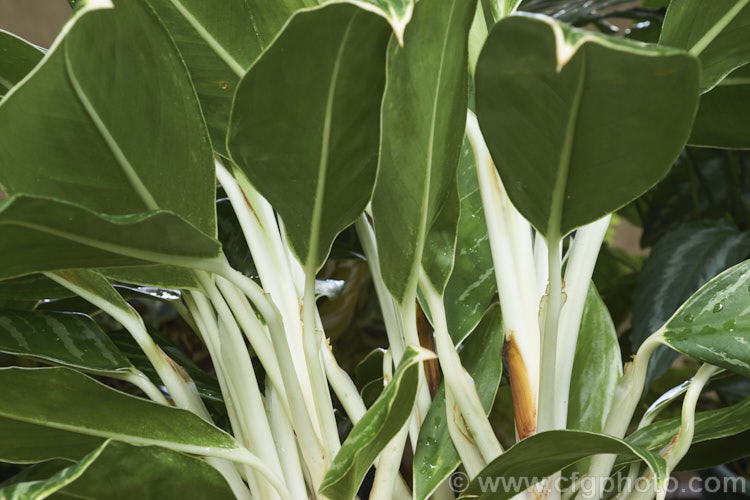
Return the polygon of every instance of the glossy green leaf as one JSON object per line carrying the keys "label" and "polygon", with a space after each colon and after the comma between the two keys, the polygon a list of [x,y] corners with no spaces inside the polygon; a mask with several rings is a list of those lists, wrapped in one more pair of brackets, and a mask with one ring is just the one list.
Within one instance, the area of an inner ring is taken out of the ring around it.
{"label": "glossy green leaf", "polygon": [[701,88],[703,92],[710,90],[733,70],[750,61],[750,2],[746,0],[694,0],[671,2],[665,16],[659,44],[682,48],[700,57],[702,65]]}
{"label": "glossy green leaf", "polygon": [[[696,451],[692,449],[694,445],[705,443],[742,434],[750,430],[750,397],[737,404],[714,410],[697,412],[695,416],[695,429],[690,453],[694,456],[686,455],[686,461],[695,461],[697,457],[695,455]],[[672,439],[679,431],[681,423],[680,417],[676,417],[659,421],[651,424],[638,430],[626,438],[627,442],[635,446],[656,451],[669,444]],[[621,458],[618,462],[623,463],[628,462]],[[682,463],[680,468],[685,467]]]}
{"label": "glossy green leaf", "polygon": [[133,370],[132,365],[90,317],[80,314],[45,312],[0,311],[0,352],[42,359],[42,360],[104,375]]}
{"label": "glossy green leaf", "polygon": [[746,64],[730,74],[709,92],[702,95],[689,141],[692,145],[737,149],[750,149],[750,64]]}
{"label": "glossy green leaf", "polygon": [[[60,469],[51,476],[44,476],[51,472],[52,467],[37,466],[26,472],[24,480],[0,490],[0,497],[10,500],[20,500],[37,497],[41,493],[54,494],[52,498],[60,499],[131,498],[153,498],[168,499],[201,498],[231,499],[235,498],[226,482],[219,472],[203,460],[195,458],[163,448],[152,446],[134,446],[115,441],[107,441],[78,462]],[[59,467],[66,464],[58,462],[50,465]]]}
{"label": "glossy green leaf", "polygon": [[686,142],[698,102],[699,63],[696,59],[678,50],[649,46],[574,29],[543,16],[517,15],[503,19],[492,29],[478,62],[476,77],[477,117],[491,153],[512,203],[542,234],[561,236],[618,209],[650,188],[667,172]]}
{"label": "glossy green leaf", "polygon": [[186,260],[192,262],[199,260],[216,258],[222,250],[219,243],[172,213],[161,211],[130,215],[105,216],[96,214],[77,205],[26,196],[15,196],[0,202],[0,225],[4,234],[0,241],[0,259],[4,262],[0,269],[0,279],[16,277],[36,272],[76,268],[122,266],[150,264],[149,260]]}
{"label": "glossy green leaf", "polygon": [[72,297],[73,293],[41,274],[33,274],[17,278],[0,281],[0,300],[23,300],[38,301],[44,299],[58,299]]}
{"label": "glossy green leaf", "polygon": [[33,463],[56,458],[64,458],[70,460],[79,460],[103,442],[105,438],[55,428],[44,425],[29,423],[14,419],[0,416],[0,441],[2,445],[0,449],[0,462],[21,463]]}
{"label": "glossy green leaf", "polygon": [[167,265],[143,265],[145,266],[125,267],[113,267],[97,270],[111,280],[123,283],[145,287],[152,287],[174,289],[198,289],[199,285],[194,273],[191,269]]}
{"label": "glossy green leaf", "polygon": [[460,343],[477,325],[485,313],[497,291],[497,286],[487,230],[474,162],[474,156],[467,139],[464,139],[458,169],[458,186],[460,202],[460,213],[453,270],[444,292],[444,303],[448,330],[455,343]]}
{"label": "glossy green leaf", "polygon": [[305,266],[319,268],[325,261],[335,237],[361,214],[370,198],[377,165],[380,102],[385,79],[384,66],[385,47],[390,31],[381,18],[349,4],[335,3],[316,9],[297,13],[240,82],[232,113],[228,141],[231,156],[265,198],[273,205],[283,220],[292,249]]}
{"label": "glossy green leaf", "polygon": [[613,402],[615,385],[622,374],[622,361],[618,339],[614,324],[605,305],[592,283],[589,289],[583,312],[571,377],[567,420],[568,428],[601,433]]}
{"label": "glossy green leaf", "polygon": [[[750,252],[750,236],[725,223],[684,225],[662,236],[653,247],[640,275],[634,298],[633,311],[633,326],[630,337],[634,350],[652,333],[659,329],[688,298],[709,280],[727,268],[743,260]],[[665,347],[659,349],[652,355],[648,380],[652,381],[664,374],[677,356],[675,352]]]}
{"label": "glossy green leaf", "polygon": [[[421,0],[416,5],[413,18],[406,31],[403,48],[393,40],[388,49],[387,68],[388,80],[383,100],[381,149],[377,182],[373,194],[372,211],[383,280],[397,302],[413,301],[428,232],[442,209],[456,182],[456,172],[464,130],[468,95],[468,34],[475,10],[475,0]],[[435,283],[441,289],[444,284]]]}
{"label": "glossy green leaf", "polygon": [[[116,0],[114,9],[108,0],[90,0],[78,8],[40,64],[0,102],[0,127],[3,131],[4,146],[0,151],[0,182],[7,194],[27,194],[76,204],[102,214],[117,216],[163,210],[176,214],[209,237],[216,236],[214,167],[210,142],[193,87],[180,55],[163,26],[143,0]],[[190,239],[181,239],[178,246],[188,248]]]}
{"label": "glossy green leaf", "polygon": [[114,390],[80,373],[67,368],[52,368],[26,369],[13,367],[0,369],[0,384],[3,388],[0,409],[0,417],[18,422],[81,434],[87,437],[113,438],[134,444],[159,446],[190,453],[205,454],[212,450],[234,451],[238,446],[232,437],[188,411],[155,403]]}
{"label": "glossy green leaf", "polygon": [[411,415],[420,379],[421,361],[434,358],[434,354],[421,348],[409,346],[404,353],[391,382],[386,387],[378,399],[368,410],[362,418],[353,428],[334,459],[319,489],[321,494],[333,500],[348,500],[354,497],[365,475],[380,452],[399,431]]}
{"label": "glossy green leaf", "polygon": [[[582,431],[566,430],[555,430],[533,435],[515,444],[487,466],[469,485],[463,494],[473,498],[499,500],[508,499],[544,478],[584,458],[598,454],[617,453],[636,456],[645,461],[660,483],[668,477],[666,464],[663,458],[611,436]],[[492,483],[499,485],[493,490]]]}
{"label": "glossy green leaf", "polygon": [[745,261],[724,272],[710,281],[684,303],[669,321],[663,326],[663,338],[666,344],[678,351],[697,359],[750,377],[750,277],[750,261]]}
{"label": "glossy green leaf", "polygon": [[[421,427],[414,457],[414,495],[417,500],[424,500],[460,465],[460,458],[451,439],[446,422],[447,414],[446,409],[445,388],[443,383],[438,391]],[[463,366],[473,378],[485,410],[489,415],[502,375],[502,354],[503,338],[501,314],[499,305],[495,305],[488,310],[475,330],[466,339],[460,352],[461,361]]]}
{"label": "glossy green leaf", "polygon": [[456,182],[449,189],[443,204],[427,231],[425,239],[421,262],[425,276],[435,287],[439,293],[443,293],[449,279],[453,271],[457,240],[457,234],[460,212],[460,201]]}
{"label": "glossy green leaf", "polygon": [[41,49],[17,36],[4,30],[0,30],[0,98],[2,98],[11,88],[25,77],[43,57],[44,53]]}

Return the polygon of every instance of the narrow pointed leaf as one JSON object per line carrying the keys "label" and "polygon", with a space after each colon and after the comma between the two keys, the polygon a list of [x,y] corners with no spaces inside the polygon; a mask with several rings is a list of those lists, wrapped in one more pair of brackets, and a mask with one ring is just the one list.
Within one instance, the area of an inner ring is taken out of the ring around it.
{"label": "narrow pointed leaf", "polygon": [[108,216],[97,214],[76,205],[26,196],[16,196],[0,202],[0,225],[4,236],[0,240],[0,258],[4,263],[0,270],[0,279],[16,277],[36,272],[75,268],[122,266],[150,264],[152,260],[192,261],[217,258],[221,249],[219,243],[172,213],[161,211],[130,215]]}
{"label": "narrow pointed leaf", "polygon": [[231,156],[259,191],[274,207],[282,218],[293,250],[303,264],[318,268],[324,263],[336,235],[352,223],[362,213],[370,198],[377,166],[380,101],[385,78],[384,67],[385,46],[390,33],[387,25],[381,18],[350,4],[334,3],[321,8],[297,13],[241,81],[232,112],[228,141]]}
{"label": "narrow pointed leaf", "polygon": [[414,15],[406,31],[403,48],[394,39],[389,45],[387,63],[388,80],[383,102],[381,150],[377,183],[373,195],[372,208],[380,262],[385,283],[398,302],[413,300],[427,234],[453,188],[464,129],[468,94],[468,33],[474,14],[476,2],[469,0],[421,0],[415,7]]}
{"label": "narrow pointed leaf", "polygon": [[43,57],[44,53],[41,49],[17,36],[4,30],[0,30],[0,98],[2,98],[11,88],[25,77]]}
{"label": "narrow pointed leaf", "polygon": [[202,498],[231,499],[235,498],[226,482],[219,472],[203,460],[155,446],[134,446],[115,441],[107,441],[78,462],[61,469],[51,476],[43,477],[45,470],[50,472],[50,467],[42,468],[38,466],[26,472],[24,481],[0,490],[0,497],[11,500],[28,498],[34,492],[54,493],[54,498],[64,499],[97,498],[158,498],[163,499]]}
{"label": "narrow pointed leaf", "polygon": [[444,301],[448,330],[455,343],[460,343],[477,325],[485,313],[497,291],[497,287],[485,219],[474,162],[474,157],[468,140],[464,139],[458,170],[458,184],[460,207],[454,266],[444,292]]}
{"label": "narrow pointed leaf", "polygon": [[520,212],[542,233],[562,236],[623,206],[653,186],[669,169],[686,142],[697,106],[699,67],[697,59],[677,50],[643,45],[571,28],[544,16],[516,15],[500,20],[492,30],[478,61],[476,81],[477,114],[482,131],[509,196]]}
{"label": "narrow pointed leaf", "polygon": [[689,141],[693,145],[708,147],[714,147],[736,149],[750,149],[750,64],[746,64],[730,74],[709,92],[702,95]]}
{"label": "narrow pointed leaf", "polygon": [[0,102],[0,127],[4,132],[4,146],[0,151],[0,182],[7,194],[28,194],[77,204],[106,215],[126,215],[161,209],[171,211],[210,237],[216,234],[214,168],[210,144],[197,99],[180,55],[163,26],[144,0],[116,0],[113,5],[107,0],[90,0],[78,8],[40,64]]}
{"label": "narrow pointed leaf", "polygon": [[457,239],[457,229],[460,213],[460,202],[456,183],[449,189],[445,201],[428,230],[426,234],[422,259],[422,268],[428,280],[433,283],[438,293],[443,293],[453,270]]}
{"label": "narrow pointed leaf", "polygon": [[76,433],[86,437],[113,438],[134,444],[163,446],[174,450],[200,454],[212,450],[235,450],[238,446],[232,437],[188,411],[155,403],[114,390],[82,374],[67,368],[22,369],[13,367],[0,369],[0,384],[4,388],[0,400],[0,417],[18,422]]}
{"label": "narrow pointed leaf", "polygon": [[583,313],[572,371],[568,409],[567,428],[595,432],[601,432],[612,404],[616,384],[622,374],[622,359],[615,326],[605,304],[592,283],[589,289]]}
{"label": "narrow pointed leaf", "polygon": [[685,302],[669,321],[663,326],[663,338],[665,343],[675,350],[704,362],[723,367],[747,377],[750,373],[750,261],[746,261],[733,267],[711,280]]}
{"label": "narrow pointed leaf", "polygon": [[670,2],[664,21],[659,44],[682,48],[700,56],[702,65],[701,88],[704,93],[711,89],[733,70],[750,61],[750,1],[746,0],[694,0]]}
{"label": "narrow pointed leaf", "polygon": [[434,358],[434,354],[423,349],[410,346],[406,350],[391,381],[376,401],[352,430],[334,459],[319,489],[321,494],[333,500],[347,500],[354,497],[365,475],[380,452],[399,431],[411,415],[420,378],[421,361]]}
{"label": "narrow pointed leaf", "polygon": [[[502,500],[511,498],[540,480],[584,458],[598,454],[617,453],[636,456],[645,461],[660,483],[668,477],[666,464],[663,458],[611,436],[582,431],[566,430],[556,430],[533,435],[517,443],[492,462],[473,480],[463,494],[467,497],[482,499]],[[492,483],[497,484],[493,492]]]}
{"label": "narrow pointed leaf", "polygon": [[[460,464],[460,458],[451,440],[446,421],[447,416],[444,383],[438,391],[421,427],[414,459],[414,477],[415,499],[425,500]],[[474,380],[485,410],[488,414],[492,407],[502,374],[502,351],[503,339],[500,307],[496,305],[488,310],[475,330],[468,336],[460,353],[462,364]]]}
{"label": "narrow pointed leaf", "polygon": [[87,315],[49,312],[0,311],[0,352],[42,359],[42,360],[100,374],[113,374],[134,370],[133,365],[127,360],[93,320]]}
{"label": "narrow pointed leaf", "polygon": [[[699,225],[691,224],[683,225],[661,237],[653,247],[639,276],[634,298],[633,311],[633,325],[630,337],[633,348],[637,349],[644,340],[663,325],[688,298],[707,282],[721,272],[745,259],[750,253],[750,236],[727,223],[705,223]],[[648,379],[649,383],[665,373],[678,354],[669,348],[661,347],[652,355]]]}

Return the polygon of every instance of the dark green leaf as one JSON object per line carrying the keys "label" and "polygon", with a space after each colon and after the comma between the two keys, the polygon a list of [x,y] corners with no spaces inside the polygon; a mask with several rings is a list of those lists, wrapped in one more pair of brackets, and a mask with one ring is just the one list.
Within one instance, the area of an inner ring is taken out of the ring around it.
{"label": "dark green leaf", "polygon": [[460,201],[460,214],[453,271],[444,292],[444,300],[448,330],[455,343],[461,342],[477,325],[496,294],[497,286],[489,243],[486,223],[474,163],[474,156],[468,140],[464,139],[458,170],[458,185]]}
{"label": "dark green leaf", "polygon": [[2,445],[0,449],[0,462],[23,463],[34,463],[55,458],[63,458],[71,460],[79,460],[103,442],[104,438],[55,428],[39,424],[28,423],[14,419],[0,416],[0,441]]}
{"label": "dark green leaf", "polygon": [[115,374],[130,371],[134,368],[93,320],[86,315],[50,312],[0,311],[0,352],[8,353],[42,359],[46,361],[100,374]]}
{"label": "dark green leaf", "polygon": [[725,78],[709,92],[702,96],[689,142],[698,146],[740,149],[750,149],[750,64],[747,64]]}
{"label": "dark green leaf", "polygon": [[[640,275],[634,299],[631,341],[634,351],[652,333],[662,326],[680,306],[687,299],[704,284],[722,271],[744,259],[750,252],[750,235],[741,232],[729,224],[719,222],[714,224],[684,225],[664,235],[652,249]],[[678,354],[667,348],[660,348],[653,354],[650,364],[649,382],[664,374]]]}
{"label": "dark green leaf", "polygon": [[[388,49],[387,71],[388,79],[383,104],[381,149],[377,182],[373,195],[372,208],[383,280],[397,301],[402,303],[413,300],[428,232],[454,189],[457,167],[465,125],[468,85],[468,34],[475,11],[475,2],[471,0],[421,0],[415,7],[414,16],[407,29],[403,48],[393,40]],[[437,282],[436,288],[442,289],[445,283]]]}
{"label": "dark green leaf", "polygon": [[[0,497],[10,500],[20,500],[37,497],[32,495],[43,492],[47,494],[54,493],[53,498],[63,499],[144,498],[175,499],[194,498],[231,499],[235,498],[226,482],[219,472],[203,460],[155,446],[134,446],[115,441],[107,441],[77,463],[61,469],[51,476],[43,475],[51,472],[50,467],[35,467],[26,473],[23,481],[0,490]],[[66,464],[58,462],[57,467]]]}
{"label": "dark green leaf", "polygon": [[[424,500],[460,465],[460,458],[451,439],[446,422],[447,414],[446,409],[445,388],[443,383],[438,391],[421,427],[414,460],[414,492],[416,500]],[[473,378],[485,410],[488,414],[492,406],[502,373],[502,352],[503,338],[501,314],[499,305],[495,305],[488,310],[477,327],[467,338],[460,353],[462,365]]]}
{"label": "dark green leaf", "polygon": [[26,76],[42,58],[44,54],[42,50],[19,37],[3,30],[0,30],[0,98],[2,98],[9,90]]}
{"label": "dark green leaf", "polygon": [[669,321],[663,326],[663,337],[666,344],[676,350],[701,361],[720,366],[745,376],[750,376],[750,296],[750,261],[745,261],[724,272],[710,281],[684,303]]}
{"label": "dark green leaf", "polygon": [[423,349],[409,346],[404,353],[392,380],[384,390],[378,399],[354,427],[338,452],[324,478],[319,490],[321,494],[333,500],[348,500],[354,497],[365,475],[380,452],[399,431],[411,415],[420,377],[421,361],[433,358],[434,354]]}
{"label": "dark green leaf", "polygon": [[297,13],[241,81],[235,100],[227,143],[231,156],[265,198],[274,206],[283,220],[293,251],[305,265],[318,269],[325,261],[335,237],[361,214],[369,200],[377,168],[379,114],[382,90],[385,82],[384,58],[389,29],[382,19],[352,5],[340,3]]}
{"label": "dark green leaf", "polygon": [[733,70],[750,61],[750,3],[746,0],[694,0],[671,2],[666,14],[659,43],[688,50],[692,53],[699,55],[702,64],[701,87],[703,93],[711,89]]}
{"label": "dark green leaf", "polygon": [[0,281],[0,300],[24,300],[37,301],[45,299],[58,299],[72,297],[73,293],[41,274],[34,274],[8,280]]}
{"label": "dark green leaf", "polygon": [[[474,479],[463,493],[467,495],[477,495],[473,498],[499,500],[509,499],[538,481],[584,458],[598,454],[618,453],[636,456],[646,461],[658,480],[663,482],[667,477],[667,468],[663,458],[611,436],[582,431],[564,430],[555,430],[533,435],[521,441],[507,450],[490,464]],[[494,482],[499,485],[494,491],[486,486]]]}
{"label": "dark green leaf", "polygon": [[489,148],[509,196],[517,208],[540,232],[563,235],[618,209],[650,188],[667,172],[687,140],[698,100],[699,65],[697,60],[680,51],[644,45],[594,34],[564,26],[547,17],[524,15],[505,18],[494,27],[480,56],[476,80],[478,119]]}

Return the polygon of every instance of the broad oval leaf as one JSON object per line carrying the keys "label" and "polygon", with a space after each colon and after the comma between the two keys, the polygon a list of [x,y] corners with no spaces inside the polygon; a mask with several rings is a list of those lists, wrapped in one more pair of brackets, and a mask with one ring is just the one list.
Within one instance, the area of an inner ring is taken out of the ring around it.
{"label": "broad oval leaf", "polygon": [[391,382],[386,387],[376,401],[353,428],[337,454],[324,478],[319,490],[322,495],[333,500],[347,500],[354,498],[361,483],[378,454],[399,431],[411,415],[420,379],[421,362],[435,357],[434,353],[418,347],[409,346],[404,353]]}
{"label": "broad oval leaf", "polygon": [[[388,79],[383,100],[381,148],[377,181],[373,195],[372,211],[383,280],[397,301],[403,303],[413,300],[428,232],[454,189],[458,161],[464,130],[468,93],[468,34],[475,10],[475,0],[422,0],[416,4],[413,18],[406,30],[403,48],[394,41],[388,47],[387,68]],[[441,289],[445,283],[435,283]]]}
{"label": "broad oval leaf", "polygon": [[266,199],[274,206],[283,220],[292,249],[305,267],[319,268],[325,261],[336,235],[355,221],[369,202],[377,166],[380,101],[385,80],[384,64],[385,48],[390,31],[381,18],[350,4],[334,3],[321,8],[298,12],[240,82],[233,107],[227,144],[232,158]]}
{"label": "broad oval leaf", "polygon": [[[640,274],[634,297],[633,312],[633,326],[630,337],[634,350],[651,334],[660,328],[688,298],[707,282],[725,269],[742,261],[750,252],[750,235],[742,232],[727,223],[685,224],[665,234],[653,247]],[[663,375],[677,356],[675,352],[665,347],[660,348],[651,356],[648,383]]]}
{"label": "broad oval leaf", "polygon": [[684,49],[699,56],[701,60],[701,88],[704,93],[711,89],[733,70],[750,61],[750,2],[746,0],[692,0],[670,2],[664,21],[659,41],[660,45],[667,45]]}
{"label": "broad oval leaf", "polygon": [[16,84],[24,78],[42,58],[44,53],[41,49],[17,36],[4,30],[0,30],[0,99]]}
{"label": "broad oval leaf", "polygon": [[225,451],[235,450],[239,447],[232,437],[189,411],[163,405],[117,391],[69,368],[47,368],[27,369],[12,367],[0,369],[0,384],[3,388],[0,409],[0,417],[20,423],[43,427],[82,435],[90,442],[90,437],[111,438],[135,444],[160,446],[174,450],[198,454],[208,453],[212,450]]}
{"label": "broad oval leaf", "polygon": [[750,377],[750,261],[745,261],[724,272],[710,281],[686,301],[662,329],[664,342],[672,348],[694,358]]}
{"label": "broad oval leaf", "polygon": [[[421,426],[414,459],[414,495],[417,500],[425,500],[460,464],[461,460],[453,444],[448,429],[444,383],[438,391]],[[460,355],[462,364],[472,377],[475,383],[484,408],[488,414],[492,407],[502,374],[502,353],[503,337],[501,313],[499,305],[494,305],[486,313],[477,327],[464,342]]]}
{"label": "broad oval leaf", "polygon": [[520,212],[543,234],[562,236],[623,206],[650,188],[667,172],[686,142],[698,102],[699,63],[696,59],[679,50],[656,47],[608,37],[568,27],[544,16],[516,15],[503,19],[492,29],[478,62],[476,77],[477,116],[488,146],[509,196]]}
{"label": "broad oval leaf", "polygon": [[216,232],[214,201],[214,169],[211,147],[194,90],[179,53],[159,20],[142,0],[95,0],[89,0],[78,8],[40,64],[0,102],[0,127],[4,132],[4,145],[0,152],[0,182],[8,194],[29,194],[60,201],[67,201],[107,215],[123,215],[158,210],[170,211],[213,238]]}
{"label": "broad oval leaf", "polygon": [[77,205],[29,196],[14,196],[0,203],[0,226],[4,235],[0,240],[0,256],[4,264],[0,268],[0,279],[17,277],[36,272],[76,268],[137,266],[165,260],[189,263],[218,257],[221,247],[219,243],[172,213],[161,211],[112,216],[98,214]]}
{"label": "broad oval leaf", "polygon": [[750,64],[746,64],[730,74],[709,92],[701,96],[700,103],[689,141],[692,145],[711,147],[738,149],[750,149]]}
{"label": "broad oval leaf", "polygon": [[23,473],[23,481],[17,482],[0,490],[0,497],[9,500],[24,500],[40,493],[54,494],[54,498],[141,498],[178,499],[191,498],[234,499],[231,489],[219,472],[203,460],[156,446],[135,446],[115,441],[106,441],[74,465],[58,461],[33,467]]}
{"label": "broad oval leaf", "polygon": [[462,498],[468,497],[482,499],[502,500],[511,498],[544,478],[551,475],[565,467],[591,455],[617,453],[636,456],[645,461],[660,483],[668,477],[666,463],[663,458],[611,436],[582,431],[566,430],[556,430],[539,433],[522,440],[507,450],[490,464],[472,481],[464,492]]}
{"label": "broad oval leaf", "polygon": [[134,370],[133,366],[124,356],[91,318],[82,314],[43,312],[9,311],[0,311],[0,352],[41,359],[46,361],[100,374],[116,374]]}

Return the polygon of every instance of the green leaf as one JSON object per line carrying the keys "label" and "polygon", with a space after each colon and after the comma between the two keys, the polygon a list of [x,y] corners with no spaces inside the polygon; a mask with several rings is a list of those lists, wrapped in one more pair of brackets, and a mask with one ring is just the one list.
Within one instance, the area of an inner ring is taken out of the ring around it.
{"label": "green leaf", "polygon": [[399,431],[411,415],[420,377],[421,361],[434,358],[434,354],[419,347],[409,346],[404,353],[391,382],[386,387],[378,399],[368,410],[362,418],[353,428],[334,459],[319,489],[321,494],[333,500],[348,500],[354,497],[365,475],[380,452]]}
{"label": "green leaf", "polygon": [[611,436],[582,431],[566,430],[556,430],[536,434],[522,440],[510,448],[488,465],[469,485],[463,494],[473,498],[499,500],[509,499],[544,478],[582,459],[593,455],[617,453],[637,456],[646,462],[661,484],[668,476],[666,464],[663,458]]}
{"label": "green leaf", "polygon": [[618,339],[614,324],[606,307],[593,284],[589,288],[583,312],[572,372],[567,420],[568,428],[601,433],[613,402],[615,387],[622,373],[622,361]]}
{"label": "green leaf", "polygon": [[44,53],[41,49],[17,36],[4,30],[0,30],[0,98],[2,98],[9,90],[26,76],[42,58]]}
{"label": "green leaf", "polygon": [[295,14],[283,31],[243,78],[237,91],[227,140],[231,156],[259,191],[274,207],[282,218],[293,250],[305,267],[319,268],[325,261],[335,237],[360,215],[369,201],[377,167],[379,115],[381,97],[385,79],[384,54],[389,31],[383,20],[350,4],[338,3]]}
{"label": "green leaf", "polygon": [[199,285],[195,277],[195,273],[190,269],[167,265],[143,265],[145,266],[125,267],[113,267],[97,270],[102,274],[111,280],[146,287],[152,287],[173,289],[177,290],[192,289],[199,289]]}
{"label": "green leaf", "polygon": [[0,311],[0,352],[42,359],[42,360],[104,375],[133,370],[133,366],[124,356],[91,318],[82,314],[42,312]]}
{"label": "green leaf", "polygon": [[[695,431],[689,454],[685,458],[685,462],[680,464],[678,470],[686,470],[685,465],[690,461],[695,461],[698,457],[697,452],[700,448],[693,449],[694,445],[705,443],[709,444],[713,441],[738,435],[750,431],[750,397],[737,404],[714,410],[697,412],[695,416]],[[679,431],[681,423],[681,417],[676,417],[659,421],[651,424],[638,430],[626,438],[626,442],[641,448],[658,451],[663,447],[668,445],[672,439]],[[620,458],[617,463],[627,463],[626,459]],[[747,447],[744,453],[747,454]]]}
{"label": "green leaf", "polygon": [[724,272],[710,281],[684,303],[669,321],[663,326],[663,338],[665,343],[675,350],[704,362],[723,367],[745,376],[750,376],[750,308],[747,303],[750,298],[750,261],[745,261]]}
{"label": "green leaf", "polygon": [[72,297],[73,293],[41,274],[34,274],[17,278],[0,281],[0,300],[22,300],[37,301],[45,299],[58,299]]}
{"label": "green leaf", "polygon": [[444,301],[448,330],[456,344],[460,343],[476,326],[482,318],[496,293],[497,287],[486,224],[475,168],[473,152],[466,137],[462,147],[458,170],[458,186],[460,202],[460,213],[453,270],[444,292]]}
{"label": "green leaf", "polygon": [[491,153],[511,201],[537,230],[548,236],[562,236],[623,206],[649,189],[667,172],[686,142],[698,102],[699,63],[696,59],[678,50],[649,46],[571,28],[544,16],[516,15],[503,19],[492,29],[478,62],[476,77],[477,116]]}
{"label": "green leaf", "polygon": [[163,448],[152,446],[134,446],[115,441],[107,441],[77,463],[58,470],[53,476],[47,476],[54,466],[60,467],[67,464],[59,462],[46,467],[42,464],[32,468],[24,474],[24,480],[0,490],[0,497],[10,500],[18,499],[37,498],[34,494],[45,493],[54,493],[54,498],[64,499],[97,498],[156,498],[165,499],[204,498],[231,499],[235,498],[226,482],[219,472],[203,460],[195,458]]}
{"label": "green leaf", "polygon": [[16,277],[36,272],[76,268],[122,266],[150,264],[152,260],[189,261],[212,259],[219,255],[221,248],[219,243],[172,213],[163,211],[145,212],[140,214],[111,216],[98,214],[76,205],[28,196],[14,196],[0,203],[0,225],[4,234],[0,241],[0,257],[4,263],[0,271],[0,279]]}
{"label": "green leaf", "polygon": [[[421,427],[414,459],[414,495],[417,500],[424,500],[458,467],[461,461],[449,434],[446,420],[447,416],[444,383],[439,389]],[[501,314],[499,305],[495,305],[486,312],[477,328],[466,339],[460,352],[461,361],[463,366],[473,378],[485,410],[489,415],[502,375],[502,349],[503,339]]]}
{"label": "green leaf", "polygon": [[71,460],[79,460],[103,442],[104,438],[21,421],[0,416],[0,440],[3,444],[0,450],[0,462],[21,463],[34,463],[55,458],[63,458]]}
{"label": "green leaf", "polygon": [[364,9],[377,13],[386,19],[391,26],[397,39],[402,46],[404,43],[404,33],[406,26],[410,21],[415,7],[416,0],[347,0]]}
{"label": "green leaf", "polygon": [[381,149],[377,182],[373,193],[372,210],[383,280],[397,301],[403,303],[413,300],[428,232],[442,209],[456,182],[456,172],[464,130],[468,95],[468,34],[475,10],[475,0],[422,0],[416,4],[413,18],[407,29],[403,48],[394,41],[388,47],[387,68],[388,80],[383,100]]}
{"label": "green leaf", "polygon": [[735,149],[750,149],[750,64],[747,64],[725,78],[709,92],[702,95],[689,142],[694,145],[708,147],[715,147]]}
{"label": "green leaf", "polygon": [[446,199],[426,233],[421,262],[422,268],[426,277],[434,286],[438,292],[442,294],[453,271],[457,240],[457,230],[460,213],[460,203],[457,185],[454,181],[453,187],[449,188]]}
{"label": "green leaf", "polygon": [[[143,0],[115,0],[116,9],[108,0],[88,1],[78,8],[42,61],[23,82],[10,91],[0,104],[0,128],[3,132],[4,147],[0,151],[0,182],[7,194],[27,194],[76,204],[98,213],[117,216],[163,210],[176,214],[209,237],[216,235],[214,167],[210,143],[191,81],[180,55],[163,26]],[[176,240],[172,245],[188,247],[187,240]]]}
{"label": "green leaf", "polygon": [[[652,333],[659,329],[690,296],[712,278],[727,268],[743,260],[750,252],[750,235],[741,232],[731,225],[721,222],[701,225],[690,224],[683,225],[660,238],[646,260],[638,281],[633,303],[633,326],[630,337],[634,350]],[[655,351],[650,362],[649,383],[665,373],[678,354],[665,347]]]}
{"label": "green leaf", "polygon": [[113,438],[135,444],[160,446],[178,451],[199,454],[237,450],[238,446],[232,437],[188,411],[155,403],[114,390],[80,373],[67,368],[49,368],[27,369],[12,367],[0,369],[0,384],[3,388],[0,417],[18,422],[82,435],[90,442],[90,437]]}
{"label": "green leaf", "polygon": [[694,0],[671,2],[665,17],[659,43],[685,49],[701,58],[701,87],[702,92],[707,92],[732,71],[750,61],[750,0]]}

